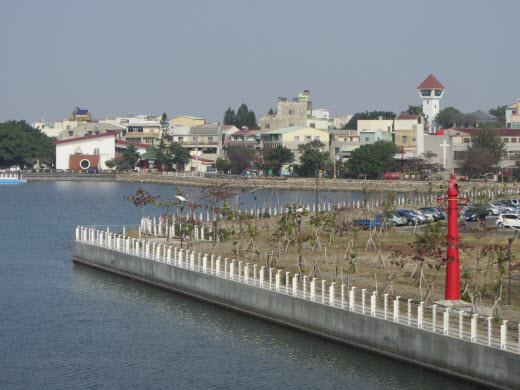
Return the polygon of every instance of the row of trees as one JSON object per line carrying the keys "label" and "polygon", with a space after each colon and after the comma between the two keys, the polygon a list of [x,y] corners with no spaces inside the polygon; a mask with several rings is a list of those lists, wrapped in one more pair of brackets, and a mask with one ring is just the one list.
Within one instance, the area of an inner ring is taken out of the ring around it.
{"label": "row of trees", "polygon": [[4,166],[17,165],[23,166],[26,165],[33,165],[37,159],[43,162],[52,163],[55,158],[55,148],[52,143],[54,139],[49,137],[39,130],[34,128],[24,121],[8,121],[0,124],[0,165]]}
{"label": "row of trees", "polygon": [[240,129],[243,127],[247,127],[249,129],[259,129],[257,121],[256,116],[253,110],[249,110],[246,104],[242,104],[235,113],[235,110],[230,107],[229,106],[224,115],[223,122],[224,125],[233,125]]}
{"label": "row of trees", "polygon": [[[478,124],[478,120],[474,115],[462,113],[461,111],[454,107],[450,106],[440,111],[434,120],[442,129],[456,126],[463,127],[476,127]],[[490,109],[488,113],[497,117],[497,121],[486,125],[501,128],[505,127],[505,110],[507,106],[499,106],[495,109]]]}

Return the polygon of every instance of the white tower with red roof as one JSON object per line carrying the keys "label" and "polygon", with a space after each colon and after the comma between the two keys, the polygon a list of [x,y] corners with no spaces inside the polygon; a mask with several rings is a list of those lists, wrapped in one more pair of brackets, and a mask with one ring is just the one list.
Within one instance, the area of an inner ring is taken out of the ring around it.
{"label": "white tower with red roof", "polygon": [[417,87],[417,89],[423,102],[422,106],[427,122],[431,125],[440,110],[440,101],[446,88],[431,74]]}

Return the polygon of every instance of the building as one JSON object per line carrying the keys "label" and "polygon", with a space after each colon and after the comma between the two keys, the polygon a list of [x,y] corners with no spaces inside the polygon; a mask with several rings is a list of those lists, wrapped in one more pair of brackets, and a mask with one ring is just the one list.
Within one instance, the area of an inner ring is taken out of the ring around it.
{"label": "building", "polygon": [[205,120],[206,119],[197,117],[189,116],[177,116],[179,117],[172,118],[170,121],[172,127],[181,126],[186,127],[190,127],[199,126],[205,124]]}
{"label": "building", "polygon": [[422,107],[427,123],[431,126],[440,110],[440,101],[446,88],[431,74],[417,87],[417,89],[422,100]]}
{"label": "building", "polygon": [[126,129],[126,132],[123,132],[125,140],[134,143],[139,143],[152,145],[158,143],[162,135],[161,130],[160,123],[157,121],[143,121],[141,122],[132,122],[125,125]]}
{"label": "building", "polygon": [[[215,161],[221,152],[222,148],[222,127],[214,124],[206,124],[198,126],[174,128],[173,134],[170,137],[172,142],[178,143],[182,146],[190,151],[190,154],[205,158],[210,160]],[[228,129],[232,127],[231,125]]]}
{"label": "building", "polygon": [[353,115],[347,115],[345,116],[334,116],[333,121],[333,128],[338,129],[343,129],[350,121],[353,117]]}
{"label": "building", "polygon": [[507,107],[506,108],[505,112],[506,118],[506,128],[520,128],[520,99],[517,99],[515,103]]}
{"label": "building", "polygon": [[294,153],[297,159],[300,154],[298,146],[312,141],[317,140],[325,144],[324,150],[328,150],[329,140],[329,132],[309,127],[288,127],[280,129],[268,131],[261,134],[261,139],[263,147],[270,147],[274,148],[281,146],[288,148]]}
{"label": "building", "polygon": [[380,118],[376,120],[357,120],[357,128],[358,134],[362,132],[371,131],[383,131],[392,132],[394,123],[392,119],[389,120]]}
{"label": "building", "polygon": [[405,153],[414,155],[415,156],[419,156],[424,153],[424,119],[422,115],[404,114],[400,114],[394,121],[394,141],[397,146],[404,148]]}
{"label": "building", "polygon": [[231,147],[232,146],[239,146],[257,149],[261,147],[260,137],[261,131],[259,130],[241,130],[236,132],[235,132],[230,135],[230,139],[226,145]]}
{"label": "building", "polygon": [[259,115],[259,127],[263,132],[273,130],[291,127],[307,127],[307,121],[310,117],[312,112],[312,103],[310,99],[310,92],[307,90],[299,94],[298,98],[293,98],[293,101],[283,97],[278,97],[277,108],[277,113],[272,115],[268,114]]}
{"label": "building", "polygon": [[54,123],[46,122],[45,122],[43,118],[39,121],[38,121],[31,123],[32,127],[39,130],[45,134],[49,137],[56,137],[60,134],[60,130],[55,128]]}
{"label": "building", "polygon": [[314,109],[316,110],[312,110],[312,118],[330,119],[330,111],[326,109]]}
{"label": "building", "polygon": [[333,127],[332,122],[330,119],[324,118],[308,118],[306,122],[306,126],[322,130],[328,130],[332,128]]}
{"label": "building", "polygon": [[124,136],[127,129],[125,126],[94,122],[88,122],[67,130],[60,131],[57,137],[57,140],[66,140],[66,139],[83,137],[92,135],[96,135],[108,133],[116,131],[120,131],[123,133],[120,135]]}
{"label": "building", "polygon": [[92,120],[91,118],[91,114],[88,109],[80,109],[79,107],[75,107],[72,112],[72,120],[76,121],[80,123],[84,122],[88,122]]}
{"label": "building", "polygon": [[91,168],[107,169],[105,162],[115,158],[116,150],[116,140],[121,132],[114,132],[87,136],[56,141],[52,142],[56,145],[56,169],[71,170],[87,170]]}
{"label": "building", "polygon": [[477,110],[477,111],[470,113],[469,115],[473,117],[476,123],[477,124],[494,123],[498,121],[497,117],[489,113],[487,113],[481,110]]}

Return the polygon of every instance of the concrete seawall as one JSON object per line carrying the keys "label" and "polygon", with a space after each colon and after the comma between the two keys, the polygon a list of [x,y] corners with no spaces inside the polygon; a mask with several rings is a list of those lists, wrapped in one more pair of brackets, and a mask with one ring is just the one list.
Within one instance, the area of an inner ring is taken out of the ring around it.
{"label": "concrete seawall", "polygon": [[506,350],[494,348],[394,322],[327,305],[222,277],[187,269],[171,264],[160,262],[75,240],[73,257],[74,261],[175,291],[293,328],[304,331],[439,372],[457,376],[473,382],[499,388],[520,388],[520,355]]}

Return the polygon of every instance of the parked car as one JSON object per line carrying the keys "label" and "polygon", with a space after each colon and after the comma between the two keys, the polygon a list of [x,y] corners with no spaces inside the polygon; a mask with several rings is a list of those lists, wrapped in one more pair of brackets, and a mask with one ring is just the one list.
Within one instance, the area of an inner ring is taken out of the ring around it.
{"label": "parked car", "polygon": [[353,224],[361,226],[364,230],[370,229],[373,227],[380,227],[383,223],[383,221],[379,219],[371,219],[373,220],[368,219],[362,220],[364,219],[355,219],[357,220],[353,220]]}
{"label": "parked car", "polygon": [[385,227],[394,227],[404,225],[408,224],[407,223],[406,219],[403,217],[398,216],[394,213],[387,213],[386,215],[384,214],[376,214],[374,218],[383,221]]}
{"label": "parked car", "polygon": [[97,167],[89,167],[88,169],[88,173],[101,173],[101,170]]}
{"label": "parked car", "polygon": [[437,221],[447,219],[443,210],[437,207],[424,207],[417,210],[419,211],[425,215],[430,216],[431,216],[434,221]]}
{"label": "parked car", "polygon": [[496,221],[496,225],[500,228],[505,227],[511,227],[516,229],[520,229],[520,215],[512,214],[500,214]]}
{"label": "parked car", "polygon": [[396,210],[395,213],[396,216],[404,219],[406,223],[406,225],[410,226],[418,224],[418,217],[414,214],[404,210]]}
{"label": "parked car", "polygon": [[428,223],[426,222],[430,219],[427,216],[416,210],[410,209],[399,209],[396,211],[405,211],[412,214],[416,216],[417,220],[418,223],[421,224]]}
{"label": "parked car", "polygon": [[498,201],[494,201],[497,202],[503,206],[503,210],[505,210],[501,213],[506,213],[512,210],[516,209],[516,206],[515,206],[509,202],[505,200],[502,200]]}
{"label": "parked car", "polygon": [[507,211],[506,207],[502,204],[497,202],[491,202],[493,203],[486,204],[485,207],[488,215],[499,215]]}

